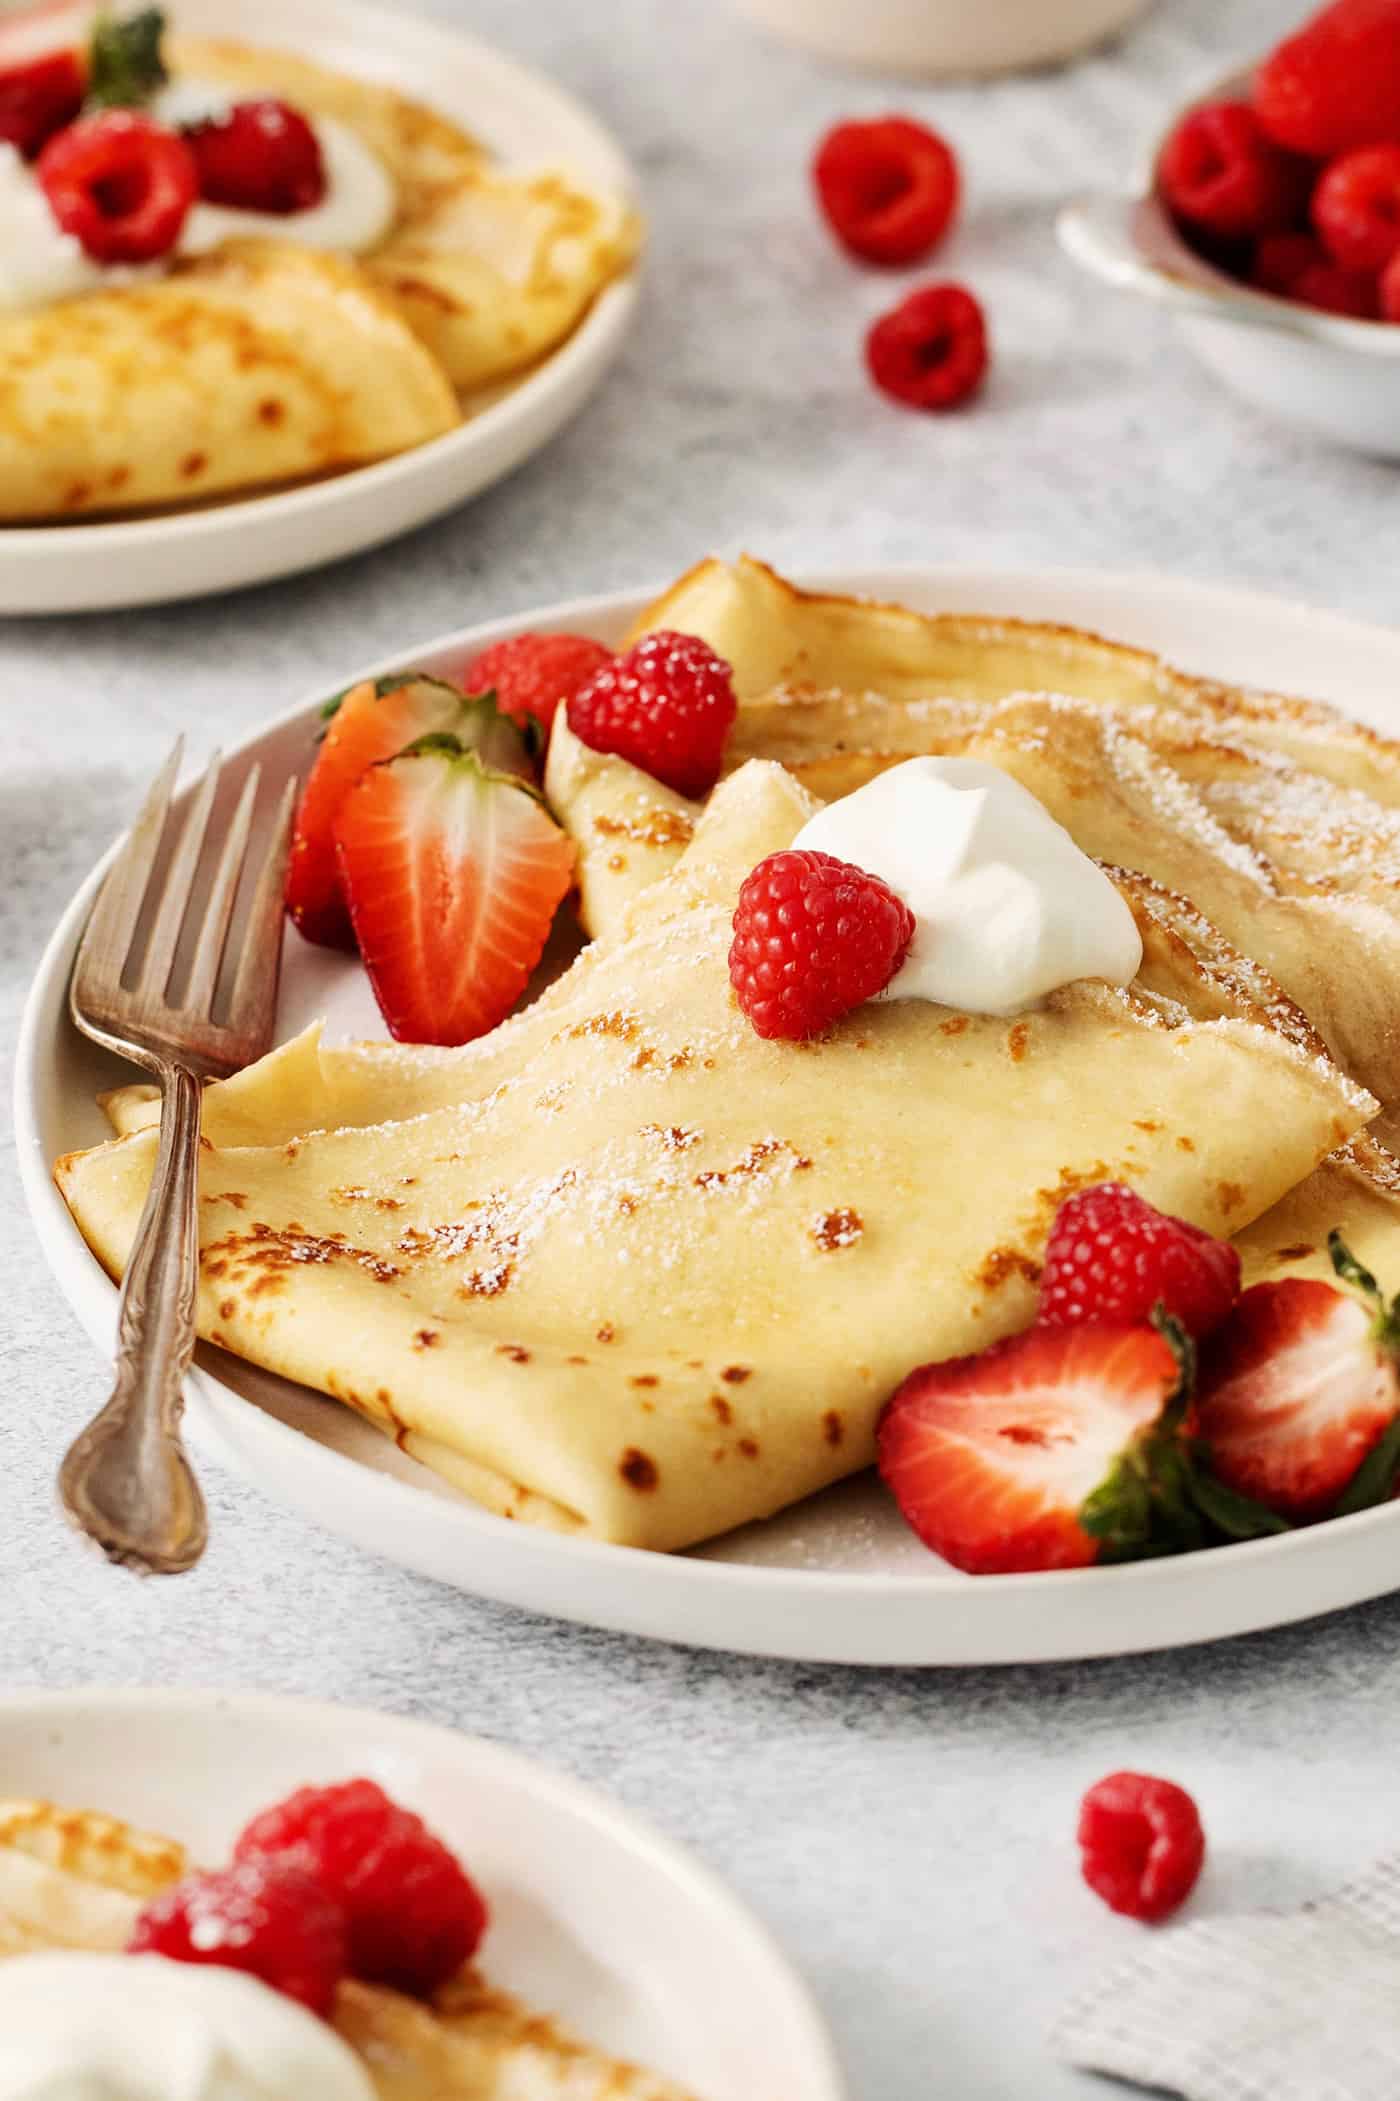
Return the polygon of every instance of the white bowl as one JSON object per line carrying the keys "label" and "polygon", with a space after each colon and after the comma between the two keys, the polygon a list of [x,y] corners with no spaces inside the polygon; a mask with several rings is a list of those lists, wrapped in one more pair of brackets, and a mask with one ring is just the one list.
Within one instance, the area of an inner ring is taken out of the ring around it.
{"label": "white bowl", "polygon": [[985,74],[1062,61],[1111,35],[1140,13],[1147,0],[983,0],[979,7],[962,0],[738,0],[742,11],[763,27],[839,62],[880,70],[928,76]]}
{"label": "white bowl", "polygon": [[[1309,433],[1370,456],[1400,460],[1400,325],[1334,315],[1256,290],[1215,269],[1184,244],[1154,187],[1163,132],[1132,194],[1085,198],[1063,208],[1057,225],[1061,244],[1076,261],[1110,284],[1156,301],[1170,312],[1181,337],[1204,364],[1255,406]],[[1246,90],[1248,73],[1236,73],[1191,103],[1237,98]]]}
{"label": "white bowl", "polygon": [[[620,349],[635,314],[635,272],[606,287],[574,334],[501,398],[440,438],[379,462],[309,483],[196,509],[107,522],[0,527],[0,615],[67,613],[160,603],[257,584],[345,557],[417,527],[492,485],[541,448],[579,412]],[[243,0],[232,14],[225,0],[177,0],[177,26],[197,34],[237,34],[248,43],[287,47],[324,65],[382,81],[458,118],[508,162],[566,164],[586,183],[632,195],[636,186],[622,149],[586,111],[550,83],[468,36],[403,12],[350,0]]]}

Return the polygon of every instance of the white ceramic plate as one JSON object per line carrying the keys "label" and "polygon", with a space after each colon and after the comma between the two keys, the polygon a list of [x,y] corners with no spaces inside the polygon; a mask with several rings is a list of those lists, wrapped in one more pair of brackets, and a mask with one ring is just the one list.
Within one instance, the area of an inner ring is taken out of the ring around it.
{"label": "white ceramic plate", "polygon": [[[447,435],[379,463],[281,492],[158,516],[99,524],[0,527],[0,615],[89,611],[164,602],[243,587],[315,567],[391,539],[439,515],[498,481],[549,441],[580,410],[619,350],[636,305],[635,277],[626,277],[607,287],[572,336],[504,397]],[[414,16],[349,0],[240,0],[236,32],[242,41],[286,48],[321,63],[402,89],[462,123],[508,163],[561,163],[600,189],[635,195],[635,180],[620,146],[585,110],[553,85],[477,41]],[[177,0],[176,21],[190,33],[229,34],[228,0]]]}
{"label": "white ceramic plate", "polygon": [[558,2017],[598,2046],[683,2082],[705,2101],[744,2101],[779,2093],[788,2101],[843,2101],[846,2090],[816,2007],[767,1933],[706,1868],[599,1795],[510,1751],[436,1726],[329,1704],[245,1693],[87,1691],[9,1696],[0,1702],[0,1764],[6,1794],[99,1809],[182,1841],[201,1863],[218,1863],[249,1816],[304,1784],[369,1776],[424,1817],[465,1860],[493,1909],[482,1965],[492,1981]]}
{"label": "white ceramic plate", "polygon": [[[1227,1636],[1324,1612],[1400,1586],[1400,1503],[1278,1539],[1124,1568],[967,1579],[923,1550],[872,1477],[859,1479],[691,1554],[667,1557],[553,1535],[492,1517],[459,1499],[347,1409],[214,1350],[202,1349],[189,1385],[194,1437],[304,1515],[397,1562],[472,1592],[582,1622],[680,1642],[761,1654],[869,1664],[980,1664],[1130,1652]],[[1400,635],[1266,597],[1153,578],[927,567],[823,576],[816,583],[933,609],[980,611],[1065,621],[1159,650],[1191,670],[1332,700],[1378,726],[1400,733]],[[74,952],[102,869],[76,895],[38,968],[23,1021],[16,1077],[16,1136],[29,1206],[57,1279],[79,1318],[105,1351],[112,1349],[116,1292],[84,1244],[49,1177],[54,1157],[110,1135],[93,1097],[128,1074],[79,1038],[66,1017],[66,988]],[[280,1032],[287,1036],[323,1012],[337,1035],[383,1034],[358,965],[288,937]],[[353,675],[414,666],[450,671],[486,642],[526,626],[574,628],[615,640],[652,594],[576,602],[447,636]],[[303,762],[319,692],[248,743],[228,767],[230,794],[242,761],[258,757],[272,779]]]}

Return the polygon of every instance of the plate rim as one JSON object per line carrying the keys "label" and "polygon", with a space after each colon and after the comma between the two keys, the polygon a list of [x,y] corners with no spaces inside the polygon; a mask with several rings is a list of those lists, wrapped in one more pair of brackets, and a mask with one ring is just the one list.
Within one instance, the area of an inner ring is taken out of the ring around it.
{"label": "plate rim", "polygon": [[193,1713],[209,1719],[226,1714],[231,1729],[243,1723],[296,1727],[334,1737],[366,1733],[461,1761],[547,1801],[652,1864],[730,1934],[741,1938],[750,1961],[762,1966],[765,1993],[780,1993],[787,2026],[807,2055],[799,2064],[802,2101],[850,2101],[850,2092],[832,2031],[812,1988],[764,1919],[702,1855],[606,1790],[528,1752],[447,1723],[319,1697],[238,1686],[97,1686],[7,1689],[0,1696],[0,1737],[8,1725],[82,1719],[87,1712],[149,1713],[155,1719]]}
{"label": "plate rim", "polygon": [[[519,442],[523,451],[470,493],[481,493],[550,440],[558,425],[527,438],[524,427],[550,416],[558,397],[598,382],[621,348],[635,317],[646,260],[645,246],[622,274],[603,286],[570,334],[500,398],[442,435],[380,460],[253,494],[236,494],[205,505],[96,522],[0,524],[0,587],[14,591],[58,566],[109,559],[149,560],[176,544],[193,546],[206,558],[225,541],[235,541],[271,521],[290,530],[357,504],[368,514],[384,495],[440,469]],[[401,40],[405,31],[426,50],[441,47],[524,96],[553,105],[557,119],[583,136],[621,194],[636,205],[642,188],[638,169],[614,130],[570,89],[482,37],[415,12],[405,16],[374,0],[336,0],[343,29],[379,42]],[[168,602],[106,595],[92,601],[92,610],[114,610],[125,604]],[[289,20],[285,46],[296,51],[295,16],[308,0],[286,0]],[[436,499],[419,524],[468,499],[470,494]],[[171,590],[171,599],[222,588],[198,582]],[[280,565],[250,580],[265,582],[297,571]],[[313,557],[302,568],[346,558],[346,551]],[[349,552],[378,544],[368,529]],[[310,56],[315,57],[316,32],[311,32]],[[415,528],[393,526],[389,536]],[[77,597],[66,610],[83,609]]]}
{"label": "plate rim", "polygon": [[[1052,1601],[1111,1591],[1130,1619],[1132,1604],[1187,1583],[1198,1556],[1169,1557],[1108,1567],[972,1578],[952,1569],[913,1573],[821,1569],[655,1554],[645,1562],[651,1585],[667,1585],[666,1570],[683,1569],[682,1583],[771,1603],[820,1610],[854,1598],[916,1613],[973,1595],[996,1595],[1013,1611],[1018,1600]],[[58,987],[61,1019],[70,958],[92,897],[121,840],[104,854],[71,897],[41,954],[22,1010],[15,1065],[12,1113],[25,1203],[53,1277],[82,1327],[99,1345],[109,1341],[118,1292],[83,1240],[52,1179],[40,1132],[41,1029]],[[276,1492],[219,1419],[225,1407],[248,1412],[278,1447],[312,1459],[331,1484],[370,1481],[392,1510],[420,1515],[430,1503],[444,1523],[490,1544],[503,1563],[520,1554],[535,1565],[618,1574],[636,1570],[637,1548],[586,1538],[563,1537],[502,1519],[468,1502],[441,1498],[325,1445],[261,1410],[197,1363],[189,1376],[192,1426],[241,1477],[306,1515],[309,1506],[281,1481]],[[1033,582],[1037,590],[1099,588],[1172,600],[1209,598],[1223,614],[1246,603],[1260,617],[1286,604],[1293,614],[1322,624],[1328,634],[1393,648],[1400,670],[1400,631],[1268,593],[1145,571],[1012,564],[907,562],[872,566],[797,567],[799,587],[879,597],[909,586],[924,592],[988,577]],[[1105,1640],[993,1645],[991,1653],[930,1657],[919,1642],[876,1656],[821,1641],[774,1646],[771,1640],[657,1630],[617,1612],[557,1602],[541,1608],[554,1617],[692,1646],[798,1660],[937,1668],[1154,1651],[1300,1620],[1400,1587],[1400,1569],[1389,1585],[1347,1588],[1338,1600],[1265,1614],[1249,1609],[1239,1624],[1136,1641],[1127,1629]],[[381,655],[349,675],[350,684],[437,655],[461,654],[529,624],[560,626],[631,620],[666,587],[583,595],[476,622]],[[1400,1519],[1400,1505],[1387,1505],[1286,1535],[1238,1543],[1227,1549],[1231,1570],[1265,1575],[1281,1561],[1344,1559],[1347,1543],[1387,1538]],[[262,723],[227,753],[227,762],[314,713],[324,699],[325,683]],[[519,1605],[520,1597],[472,1581],[456,1587]],[[334,1526],[339,1535],[359,1543],[356,1531]]]}

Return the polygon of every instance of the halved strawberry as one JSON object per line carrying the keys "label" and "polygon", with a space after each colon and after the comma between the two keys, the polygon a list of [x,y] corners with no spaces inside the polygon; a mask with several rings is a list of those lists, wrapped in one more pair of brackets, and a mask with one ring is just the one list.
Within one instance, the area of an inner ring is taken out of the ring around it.
{"label": "halved strawberry", "polygon": [[372,766],[396,755],[426,735],[445,732],[456,736],[464,748],[481,750],[486,763],[495,771],[529,777],[532,770],[531,746],[520,729],[501,714],[487,695],[467,700],[456,687],[424,674],[411,673],[364,681],[328,704],[324,712],[329,721],[297,811],[285,888],[287,910],[304,938],[325,946],[353,948],[355,944],[335,856],[334,823],[344,797]]}
{"label": "halved strawberry", "polygon": [[1189,1498],[1189,1462],[1182,1432],[1190,1385],[1190,1346],[1174,1322],[1162,1326],[1090,1324],[1032,1328],[979,1354],[921,1367],[907,1378],[886,1406],[879,1429],[879,1468],[908,1522],[928,1546],[969,1574],[1063,1569],[1200,1542],[1201,1532]]}
{"label": "halved strawberry", "polygon": [[1383,1501],[1391,1493],[1400,1459],[1400,1315],[1334,1234],[1331,1242],[1337,1272],[1363,1292],[1360,1300],[1319,1279],[1293,1277],[1260,1283],[1245,1292],[1202,1358],[1198,1427],[1214,1478],[1296,1523]]}
{"label": "halved strawberry", "polygon": [[344,799],[335,824],[338,864],[354,930],[382,1013],[393,1037],[419,1043],[460,1044],[484,1033],[504,1018],[524,989],[545,945],[554,914],[573,881],[575,850],[533,787],[512,774],[494,770],[483,750],[465,748],[451,735],[434,735],[369,771]]}

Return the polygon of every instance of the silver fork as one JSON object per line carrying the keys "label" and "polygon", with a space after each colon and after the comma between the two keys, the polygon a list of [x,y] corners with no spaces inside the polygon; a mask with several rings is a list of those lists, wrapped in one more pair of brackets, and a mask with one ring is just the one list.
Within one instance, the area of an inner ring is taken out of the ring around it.
{"label": "silver fork", "polygon": [[[209,1536],[204,1500],[181,1443],[182,1384],[196,1341],[198,1262],[197,1197],[202,1082],[241,1070],[271,1047],[280,961],[283,882],[297,782],[284,789],[244,921],[226,1012],[216,1021],[216,1003],[238,897],[245,880],[260,775],[256,765],[245,780],[200,917],[194,918],[193,893],[208,837],[221,764],[216,754],[199,786],[162,876],[156,871],[184,741],[178,740],[100,892],[77,954],[70,989],[71,1018],[86,1036],[154,1073],[162,1094],[159,1152],[125,1275],[119,1313],[116,1382],[108,1403],[70,1447],[59,1473],[59,1491],[66,1513],[113,1561],[143,1573],[176,1573],[190,1568],[203,1554]],[[176,1002],[171,981],[187,918],[192,936],[188,981]]]}

